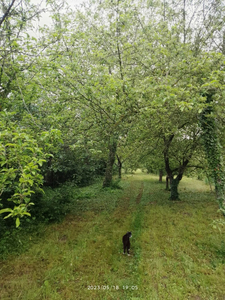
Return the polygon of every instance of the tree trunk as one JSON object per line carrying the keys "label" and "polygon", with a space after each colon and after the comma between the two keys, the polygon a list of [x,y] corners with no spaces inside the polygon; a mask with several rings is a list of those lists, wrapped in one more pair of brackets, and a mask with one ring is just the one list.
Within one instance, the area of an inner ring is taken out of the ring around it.
{"label": "tree trunk", "polygon": [[162,182],[163,172],[163,170],[161,168],[159,171],[159,182]]}
{"label": "tree trunk", "polygon": [[12,8],[15,2],[15,0],[13,0],[2,17],[1,16],[0,24],[0,28],[7,17],[8,18],[9,15],[11,10],[12,10]]}
{"label": "tree trunk", "polygon": [[170,200],[179,200],[178,186],[180,181],[178,175],[176,178],[172,179],[171,188]]}
{"label": "tree trunk", "polygon": [[167,174],[166,179],[166,190],[169,190],[169,178]]}
{"label": "tree trunk", "polygon": [[[185,159],[184,157],[183,162],[178,168],[174,170],[171,169],[170,166],[168,151],[169,153],[169,147],[174,137],[174,134],[171,134],[168,140],[164,139],[165,145],[164,155],[165,169],[167,173],[167,176],[170,180],[171,191],[170,200],[179,200],[178,187],[179,183],[183,176],[183,174],[188,164],[191,157],[191,154],[189,154],[189,157]],[[178,174],[176,178],[175,179],[173,174],[175,170]]]}
{"label": "tree trunk", "polygon": [[103,188],[108,187],[110,187],[112,182],[113,172],[113,167],[115,160],[117,146],[117,142],[113,137],[109,142],[109,151],[107,163],[106,167],[105,176],[103,183]]}
{"label": "tree trunk", "polygon": [[225,55],[225,31],[223,31],[223,38],[222,51],[223,55]]}
{"label": "tree trunk", "polygon": [[117,154],[118,168],[118,174],[120,180],[122,177],[122,163],[118,155]]}
{"label": "tree trunk", "polygon": [[167,173],[166,180],[166,190],[170,191],[168,190],[170,190],[173,178],[174,177],[170,177]]}

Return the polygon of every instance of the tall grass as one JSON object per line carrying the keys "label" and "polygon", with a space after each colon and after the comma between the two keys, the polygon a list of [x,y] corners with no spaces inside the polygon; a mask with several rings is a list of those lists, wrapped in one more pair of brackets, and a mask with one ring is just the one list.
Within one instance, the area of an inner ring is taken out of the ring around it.
{"label": "tall grass", "polygon": [[[220,218],[214,195],[202,181],[186,178],[179,184],[181,202],[172,202],[168,200],[169,195],[165,188],[165,183],[159,183],[156,176],[139,173],[127,177],[121,183],[123,190],[115,190],[111,189],[103,190],[97,185],[80,190],[79,195],[71,205],[73,212],[65,217],[61,223],[45,226],[43,230],[43,237],[35,240],[28,250],[20,255],[9,257],[7,261],[0,262],[0,299],[110,299],[225,299],[224,275],[225,267],[225,233],[214,229],[211,224],[216,219]],[[132,231],[131,248],[131,256],[122,255],[122,236],[128,231]]]}

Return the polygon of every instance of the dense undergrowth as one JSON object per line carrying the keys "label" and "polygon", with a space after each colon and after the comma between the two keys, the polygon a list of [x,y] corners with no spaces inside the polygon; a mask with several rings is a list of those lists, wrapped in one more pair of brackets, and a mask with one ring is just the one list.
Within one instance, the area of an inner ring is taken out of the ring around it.
{"label": "dense undergrowth", "polygon": [[[168,200],[169,194],[165,189],[165,185],[159,183],[156,176],[143,174],[135,174],[124,179],[121,183],[122,189],[101,189],[100,182],[81,189],[68,185],[55,190],[46,192],[45,197],[55,205],[56,199],[61,199],[64,189],[67,196],[61,217],[55,219],[48,215],[48,221],[59,221],[48,225],[36,220],[30,221],[30,226],[24,226],[10,233],[9,248],[3,251],[5,260],[0,261],[0,299],[135,299],[224,299],[225,291],[224,281],[225,261],[225,245],[224,240],[225,234],[222,227],[221,232],[212,226],[213,221],[221,218],[214,195],[202,181],[184,178],[180,185],[180,195],[181,201],[173,202]],[[123,255],[121,238],[128,230],[132,230],[131,253],[130,257]],[[46,210],[44,220],[47,220],[47,215]],[[14,241],[14,250],[11,249]]]}

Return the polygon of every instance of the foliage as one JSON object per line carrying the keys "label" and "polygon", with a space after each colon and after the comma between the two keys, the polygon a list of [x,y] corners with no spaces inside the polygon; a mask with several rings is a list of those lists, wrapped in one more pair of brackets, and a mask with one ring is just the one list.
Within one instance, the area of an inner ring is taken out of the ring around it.
{"label": "foliage", "polygon": [[[87,1],[74,10],[62,1],[46,1],[45,9],[51,8],[52,25],[38,28],[38,35],[30,34],[35,19],[41,11],[29,1],[23,0],[20,6],[14,6],[6,15],[2,9],[3,16],[0,26],[2,36],[1,53],[3,58],[0,65],[0,86],[1,110],[5,109],[14,113],[13,119],[16,125],[28,133],[37,143],[42,152],[51,154],[40,167],[45,184],[52,187],[69,180],[74,180],[77,185],[83,186],[92,182],[93,178],[104,175],[103,186],[111,186],[113,179],[113,169],[117,158],[120,178],[122,167],[134,169],[140,166],[150,165],[161,170],[163,165],[170,177],[177,177],[177,186],[188,166],[200,161],[207,166],[199,139],[201,132],[199,128],[199,117],[207,106],[206,100],[202,93],[203,90],[214,89],[216,102],[213,118],[217,118],[218,131],[215,137],[223,145],[225,140],[223,125],[224,87],[224,24],[223,20],[224,6],[222,2],[205,0],[203,4],[198,0],[190,1],[153,1],[141,0],[107,1],[94,0]],[[41,136],[40,132],[49,132],[46,136]]]}
{"label": "foliage", "polygon": [[[20,218],[26,215],[30,216],[28,210],[33,203],[31,200],[31,196],[37,191],[42,191],[41,186],[43,183],[43,176],[41,173],[41,168],[48,157],[52,157],[46,151],[51,149],[51,144],[46,140],[48,139],[53,140],[54,135],[57,137],[58,132],[42,132],[39,136],[39,142],[35,139],[29,130],[19,127],[16,123],[11,121],[10,115],[4,112],[1,112],[0,129],[0,159],[1,167],[0,172],[1,176],[0,181],[0,194],[4,200],[3,203],[3,209],[1,209],[0,213],[9,213],[5,218],[11,217],[16,218],[16,227],[20,226]],[[45,151],[40,147],[38,142],[42,143],[45,140]],[[11,208],[7,206],[7,201],[10,201],[16,205]]]}
{"label": "foliage", "polygon": [[28,0],[17,1],[13,0],[11,1],[1,1],[0,14],[1,15],[0,28],[1,41],[0,50],[1,59],[0,64],[0,111],[4,109],[15,111],[18,117],[24,109],[29,112],[29,102],[27,106],[28,97],[23,98],[21,87],[27,86],[28,94],[31,99],[33,98],[32,90],[34,91],[33,85],[29,85],[28,74],[29,74],[28,70],[32,70],[35,63],[34,57],[39,55],[40,47],[43,48],[37,41],[37,40],[33,35],[34,27],[34,23],[47,8],[41,8],[41,0],[34,3]]}
{"label": "foliage", "polygon": [[216,219],[218,220],[214,220],[212,223],[213,228],[219,230],[220,232],[224,231],[225,222],[224,219]]}
{"label": "foliage", "polygon": [[121,179],[116,179],[118,180],[112,180],[112,181],[109,188],[114,189],[122,189],[121,185],[120,184]]}
{"label": "foliage", "polygon": [[1,130],[0,135],[0,151],[1,155],[0,159],[1,163],[1,177],[0,196],[5,192],[13,193],[8,200],[16,204],[13,209],[9,208],[3,208],[0,213],[10,212],[5,218],[12,217],[16,217],[16,226],[18,227],[20,223],[19,217],[26,215],[30,215],[27,211],[28,207],[34,203],[29,201],[32,194],[42,183],[42,177],[40,173],[40,168],[45,160],[45,156],[40,147],[39,149],[37,142],[26,130],[18,128],[15,124],[7,120],[5,120],[0,122],[0,126]]}
{"label": "foliage", "polygon": [[74,183],[68,183],[53,189],[50,187],[44,187],[44,193],[37,193],[32,196],[32,201],[35,205],[31,209],[31,214],[33,218],[39,222],[43,222],[47,223],[52,222],[57,222],[61,221],[70,210],[73,202],[78,196],[78,192]]}
{"label": "foliage", "polygon": [[50,157],[47,163],[45,163],[42,169],[42,173],[44,174],[44,184],[48,186],[55,187],[62,183],[67,181],[71,181],[75,183],[79,186],[84,186],[89,184],[95,181],[97,177],[104,175],[105,162],[98,152],[92,151],[88,146],[84,147],[83,146],[73,147],[73,145],[69,147],[63,144],[57,146],[57,150],[55,149],[54,157]]}
{"label": "foliage", "polygon": [[225,215],[225,200],[224,191],[225,187],[224,170],[223,162],[221,152],[221,148],[216,130],[215,120],[212,116],[213,110],[213,93],[209,91],[206,95],[208,105],[202,114],[200,122],[203,132],[202,137],[210,170],[210,174],[214,180],[215,188],[217,194],[217,198],[221,210]]}

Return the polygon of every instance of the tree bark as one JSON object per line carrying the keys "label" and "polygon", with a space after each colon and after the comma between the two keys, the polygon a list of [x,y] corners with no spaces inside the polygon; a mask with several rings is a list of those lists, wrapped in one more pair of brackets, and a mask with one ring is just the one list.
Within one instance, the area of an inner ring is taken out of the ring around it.
{"label": "tree bark", "polygon": [[178,176],[177,177],[172,179],[171,186],[171,191],[170,198],[168,199],[173,200],[180,200],[179,198],[178,187],[179,183],[182,178],[182,174],[178,174]]}
{"label": "tree bark", "polygon": [[165,169],[167,173],[166,186],[166,190],[169,190],[169,180],[170,182],[170,191],[172,187],[173,177],[173,172],[170,167],[169,159],[168,154],[169,146],[174,136],[175,135],[171,135],[168,142],[167,143],[165,139],[164,141],[166,146],[164,150],[164,155]]}
{"label": "tree bark", "polygon": [[174,177],[170,177],[167,173],[166,180],[166,190],[170,191],[168,190],[170,190],[173,178]]}
{"label": "tree bark", "polygon": [[122,163],[118,155],[117,154],[118,168],[118,174],[120,180],[122,177]]}
{"label": "tree bark", "polygon": [[115,160],[116,153],[117,147],[117,140],[114,139],[116,138],[111,138],[109,142],[109,146],[108,149],[109,151],[107,163],[105,173],[105,177],[103,183],[103,188],[108,187],[110,187],[112,182],[113,174],[113,167]]}
{"label": "tree bark", "polygon": [[15,2],[15,0],[13,0],[6,11],[5,12],[4,14],[1,18],[0,23],[0,27],[1,27],[6,18],[9,16],[10,11],[12,8]]}
{"label": "tree bark", "polygon": [[170,200],[179,200],[179,195],[178,190],[179,180],[176,178],[172,180],[171,189]]}
{"label": "tree bark", "polygon": [[223,38],[222,51],[223,55],[225,55],[225,29],[223,32]]}
{"label": "tree bark", "polygon": [[169,190],[169,178],[167,174],[166,179],[166,190]]}
{"label": "tree bark", "polygon": [[161,168],[159,171],[159,182],[162,182],[163,172],[163,170]]}

